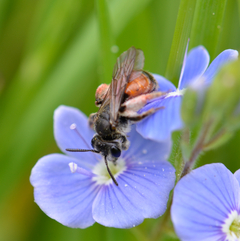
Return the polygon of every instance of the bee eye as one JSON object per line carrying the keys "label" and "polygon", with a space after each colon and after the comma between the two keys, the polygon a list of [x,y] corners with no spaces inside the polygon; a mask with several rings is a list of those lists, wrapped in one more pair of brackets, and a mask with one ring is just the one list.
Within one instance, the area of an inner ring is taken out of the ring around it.
{"label": "bee eye", "polygon": [[91,145],[94,149],[94,137],[91,141]]}
{"label": "bee eye", "polygon": [[111,148],[111,152],[112,156],[116,157],[116,158],[120,157],[121,153],[121,150],[119,148],[112,146]]}

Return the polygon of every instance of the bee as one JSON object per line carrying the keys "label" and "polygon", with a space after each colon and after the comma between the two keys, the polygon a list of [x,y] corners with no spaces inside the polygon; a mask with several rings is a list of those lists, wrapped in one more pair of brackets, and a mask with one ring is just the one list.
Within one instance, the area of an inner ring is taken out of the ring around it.
{"label": "bee", "polygon": [[104,84],[101,85],[97,88],[95,96],[95,105],[100,108],[97,113],[94,113],[89,116],[89,124],[96,132],[91,141],[93,149],[89,150],[81,149],[66,149],[67,151],[76,152],[85,152],[89,151],[101,154],[104,158],[107,170],[114,183],[118,186],[118,184],[111,172],[108,165],[108,161],[115,163],[121,155],[121,150],[127,150],[130,144],[126,135],[130,130],[130,125],[154,113],[158,109],[151,109],[138,115],[138,111],[152,99],[156,98],[164,94],[157,90],[158,86],[157,82],[151,74],[143,70],[144,62],[144,55],[142,50],[132,47],[121,54],[118,58],[113,71],[112,81],[110,85]]}

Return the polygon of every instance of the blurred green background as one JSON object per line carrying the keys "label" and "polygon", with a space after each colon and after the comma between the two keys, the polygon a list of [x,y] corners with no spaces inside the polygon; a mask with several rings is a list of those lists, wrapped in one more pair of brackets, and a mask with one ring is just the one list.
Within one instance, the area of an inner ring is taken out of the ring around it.
{"label": "blurred green background", "polygon": [[[67,228],[46,216],[33,201],[33,189],[29,182],[29,176],[32,168],[39,158],[50,153],[59,152],[53,137],[53,111],[61,104],[77,107],[88,115],[97,110],[94,104],[94,96],[97,86],[103,82],[110,83],[114,62],[118,55],[132,46],[143,49],[145,56],[145,70],[166,76],[176,84],[187,40],[190,37],[190,48],[202,44],[208,49],[212,61],[222,50],[229,48],[240,50],[239,5],[237,0],[113,0],[106,1],[82,0],[0,0],[0,162],[0,240],[8,241],[37,240],[51,241],[80,240],[152,240],[148,236],[157,229],[159,220],[146,220],[138,227],[128,230],[122,230],[104,227],[98,224],[84,230]],[[240,167],[240,133],[236,133],[233,139],[219,149],[207,153],[201,158],[199,165],[211,162],[223,162],[230,170],[235,171]],[[177,240],[168,235],[167,240]]]}

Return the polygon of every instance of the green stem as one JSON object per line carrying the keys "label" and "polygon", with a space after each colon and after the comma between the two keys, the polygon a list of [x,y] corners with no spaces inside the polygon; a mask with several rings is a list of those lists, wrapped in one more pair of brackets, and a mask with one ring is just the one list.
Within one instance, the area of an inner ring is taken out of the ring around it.
{"label": "green stem", "polygon": [[[176,171],[176,174],[177,178],[176,183],[185,175],[191,170],[197,158],[201,152],[204,148],[205,143],[207,136],[207,134],[212,125],[212,121],[208,121],[203,127],[201,134],[194,147],[190,155],[189,159],[185,164],[184,168],[182,168],[183,160],[182,154],[181,153],[181,149],[179,144],[180,140],[179,137],[175,144],[175,147],[177,150],[174,155]],[[173,193],[171,193],[169,197],[169,200],[167,209],[163,217],[162,218],[153,229],[151,235],[151,240],[159,240],[159,238],[163,236],[164,233],[166,233],[166,229],[169,229],[169,227],[170,215],[171,208],[173,197]],[[170,228],[173,231],[173,227]]]}
{"label": "green stem", "polygon": [[149,241],[152,240],[147,237],[146,236],[141,230],[139,227],[135,227],[135,228],[130,229],[131,233],[135,236],[137,240],[142,241]]}
{"label": "green stem", "polygon": [[[156,224],[153,228],[151,233],[150,236],[150,240],[159,240],[165,233],[166,235],[166,230],[169,230],[169,232],[174,232],[173,227],[169,225],[170,217],[170,213],[172,202],[173,196],[173,192],[171,192],[169,196],[168,206],[166,211],[162,217]],[[173,132],[173,145],[172,152],[169,159],[174,164],[176,171],[176,183],[178,181],[183,168],[183,160],[181,151],[180,142],[181,138],[179,136],[179,132],[175,132],[174,134]]]}
{"label": "green stem", "polygon": [[205,145],[204,143],[203,149],[205,149],[212,145],[213,143],[217,141],[226,133],[226,129],[222,129],[216,133]]}
{"label": "green stem", "polygon": [[207,135],[212,123],[212,121],[208,121],[203,127],[200,136],[195,145],[191,153],[189,160],[186,162],[184,167],[180,178],[181,178],[191,171],[194,165],[197,158],[202,151],[203,151]]}
{"label": "green stem", "polygon": [[[171,193],[169,197],[169,204],[165,213],[164,214],[164,215],[153,229],[150,236],[150,240],[156,241],[160,239],[165,233],[166,229],[169,229],[169,227],[170,214],[172,202],[173,197],[173,193]],[[173,231],[173,227],[171,227],[172,232]]]}

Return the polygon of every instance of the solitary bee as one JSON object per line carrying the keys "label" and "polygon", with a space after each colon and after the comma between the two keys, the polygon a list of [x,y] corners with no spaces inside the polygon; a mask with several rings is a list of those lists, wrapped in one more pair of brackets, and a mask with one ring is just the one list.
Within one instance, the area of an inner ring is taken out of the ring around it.
{"label": "solitary bee", "polygon": [[95,104],[99,108],[98,112],[90,115],[89,120],[89,124],[96,132],[92,139],[91,144],[93,148],[92,150],[78,149],[66,149],[67,151],[76,152],[85,152],[89,151],[101,154],[104,158],[108,172],[115,184],[118,185],[108,166],[108,161],[115,163],[120,156],[122,150],[127,150],[130,144],[127,138],[126,133],[130,132],[130,127],[132,123],[139,121],[155,112],[157,109],[151,109],[139,115],[138,111],[150,100],[163,95],[163,92],[156,91],[158,87],[157,82],[151,74],[141,69],[144,67],[144,55],[142,50],[132,47],[121,54],[114,67],[111,85],[103,84],[97,88],[95,96]]}

